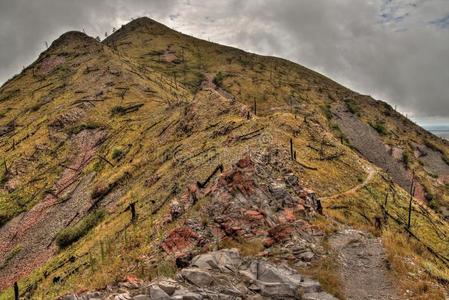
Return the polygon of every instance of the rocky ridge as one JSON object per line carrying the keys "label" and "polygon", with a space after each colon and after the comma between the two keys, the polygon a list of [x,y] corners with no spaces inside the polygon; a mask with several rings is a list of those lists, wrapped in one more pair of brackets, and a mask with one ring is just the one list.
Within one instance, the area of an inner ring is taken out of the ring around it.
{"label": "rocky ridge", "polygon": [[174,279],[160,279],[150,282],[144,282],[133,279],[127,282],[122,282],[115,286],[108,286],[106,290],[64,296],[59,300],[97,300],[101,299],[114,300],[200,300],[204,299],[219,300],[231,300],[246,299],[250,300],[269,299],[277,300],[286,299],[319,300],[337,300],[333,296],[323,291],[319,283],[311,278],[302,275],[285,265],[277,265],[262,259],[240,257],[238,249],[224,249],[199,255],[194,258],[189,266],[180,270]]}

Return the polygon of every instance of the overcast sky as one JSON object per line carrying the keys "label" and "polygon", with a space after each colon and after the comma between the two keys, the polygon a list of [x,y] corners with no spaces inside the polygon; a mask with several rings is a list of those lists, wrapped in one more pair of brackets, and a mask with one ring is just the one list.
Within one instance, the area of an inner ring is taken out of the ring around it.
{"label": "overcast sky", "polygon": [[388,102],[420,123],[449,123],[449,0],[225,0],[76,0],[0,0],[0,83],[5,81],[35,60],[45,47],[45,40],[49,43],[68,30],[84,30],[89,35],[102,37],[114,27],[118,27],[136,17],[147,16],[185,33],[261,54],[280,56],[299,63],[322,73],[354,90]]}

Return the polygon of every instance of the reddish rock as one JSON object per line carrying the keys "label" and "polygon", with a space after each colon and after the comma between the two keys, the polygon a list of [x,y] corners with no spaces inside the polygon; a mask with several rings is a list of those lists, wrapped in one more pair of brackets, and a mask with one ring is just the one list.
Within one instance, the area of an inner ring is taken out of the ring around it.
{"label": "reddish rock", "polygon": [[195,184],[191,184],[193,185],[190,185],[188,189],[189,189],[190,193],[196,193],[198,190],[198,186]]}
{"label": "reddish rock", "polygon": [[283,210],[281,215],[279,217],[279,222],[282,224],[290,223],[296,220],[295,214],[294,213],[292,209],[287,208]]}
{"label": "reddish rock", "polygon": [[251,232],[256,236],[266,236],[268,235],[268,231],[260,229],[255,229]]}
{"label": "reddish rock", "polygon": [[199,235],[191,229],[187,227],[181,227],[173,230],[161,245],[162,248],[168,253],[178,255],[182,254],[186,249],[190,248],[196,244],[197,244],[200,239]]}
{"label": "reddish rock", "polygon": [[126,275],[125,277],[125,281],[136,285],[140,285],[142,282],[142,280],[141,280],[135,276],[133,275]]}
{"label": "reddish rock", "polygon": [[297,212],[302,214],[305,213],[305,208],[303,204],[299,203],[298,203],[296,207],[296,210]]}
{"label": "reddish rock", "polygon": [[247,210],[245,213],[246,216],[251,219],[256,220],[260,220],[264,219],[264,215],[261,212],[252,210]]}
{"label": "reddish rock", "polygon": [[222,223],[220,224],[221,228],[224,232],[226,236],[238,236],[242,234],[242,228],[238,226],[236,226],[231,222],[225,222],[227,223]]}
{"label": "reddish rock", "polygon": [[288,224],[281,224],[283,225],[279,225],[269,231],[269,235],[277,242],[280,242],[290,238],[290,237],[294,230],[293,226]]}
{"label": "reddish rock", "polygon": [[232,192],[239,191],[245,194],[245,195],[249,195],[253,193],[254,187],[254,182],[251,176],[245,173],[240,170],[232,170],[232,171],[224,174],[220,180],[219,185],[223,187]]}
{"label": "reddish rock", "polygon": [[238,161],[237,165],[238,167],[243,169],[252,166],[252,162],[249,155],[246,155],[246,156]]}
{"label": "reddish rock", "polygon": [[264,247],[268,248],[272,246],[275,242],[276,241],[272,238],[266,238],[263,242]]}

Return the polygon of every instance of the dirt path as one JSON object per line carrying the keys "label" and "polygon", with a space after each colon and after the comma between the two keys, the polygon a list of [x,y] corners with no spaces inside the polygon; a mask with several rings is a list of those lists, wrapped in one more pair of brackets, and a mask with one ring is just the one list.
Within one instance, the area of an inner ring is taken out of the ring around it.
{"label": "dirt path", "polygon": [[344,192],[330,196],[326,197],[322,197],[322,200],[329,200],[338,198],[342,196],[357,192],[359,190],[369,184],[370,182],[373,178],[376,173],[377,175],[377,170],[372,166],[367,164],[365,168],[366,168],[366,171],[368,174],[364,181],[361,183]]}
{"label": "dirt path", "polygon": [[401,299],[397,294],[387,269],[386,258],[381,239],[372,237],[366,233],[351,229],[344,229],[330,238],[330,244],[333,249],[338,255],[339,270],[342,280],[344,293],[347,300],[397,300]]}
{"label": "dirt path", "polygon": [[215,74],[211,73],[204,73],[204,79],[202,83],[201,84],[201,89],[204,90],[208,90],[210,91],[218,97],[221,98],[226,101],[233,101],[235,100],[233,96],[221,88],[217,86],[214,82]]}

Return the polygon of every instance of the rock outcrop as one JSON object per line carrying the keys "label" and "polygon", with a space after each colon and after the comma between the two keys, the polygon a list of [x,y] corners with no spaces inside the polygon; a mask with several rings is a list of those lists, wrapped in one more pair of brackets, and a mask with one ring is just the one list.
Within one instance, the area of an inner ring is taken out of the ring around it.
{"label": "rock outcrop", "polygon": [[288,299],[321,300],[332,300],[337,299],[322,290],[319,282],[300,274],[286,265],[270,263],[266,260],[251,258],[242,258],[237,249],[225,249],[199,255],[193,258],[191,265],[179,271],[174,279],[161,278],[151,282],[129,283],[131,282],[120,283],[116,286],[110,286],[107,290],[86,293],[79,295],[67,295],[60,300],[92,300],[97,299],[120,300],[195,300],[208,299],[219,300],[248,299],[252,300],[267,299],[279,300]]}

